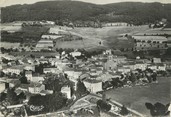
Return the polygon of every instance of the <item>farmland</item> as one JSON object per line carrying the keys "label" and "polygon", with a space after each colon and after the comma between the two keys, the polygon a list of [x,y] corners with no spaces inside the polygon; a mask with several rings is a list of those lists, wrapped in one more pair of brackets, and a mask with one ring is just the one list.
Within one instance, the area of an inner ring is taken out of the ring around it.
{"label": "farmland", "polygon": [[141,113],[145,115],[149,116],[150,114],[149,110],[146,109],[145,104],[147,102],[149,102],[153,104],[157,102],[159,102],[165,104],[169,103],[170,101],[170,77],[168,78],[158,78],[159,83],[157,84],[151,84],[147,86],[142,86],[128,87],[116,89],[112,89],[106,92],[108,98],[111,98],[125,105],[126,106],[136,110]]}

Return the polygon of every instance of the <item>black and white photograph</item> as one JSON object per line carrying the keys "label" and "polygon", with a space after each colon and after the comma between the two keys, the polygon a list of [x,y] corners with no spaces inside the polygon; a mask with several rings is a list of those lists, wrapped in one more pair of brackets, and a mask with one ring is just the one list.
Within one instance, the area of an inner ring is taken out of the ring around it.
{"label": "black and white photograph", "polygon": [[171,0],[0,0],[0,117],[171,117],[171,23]]}

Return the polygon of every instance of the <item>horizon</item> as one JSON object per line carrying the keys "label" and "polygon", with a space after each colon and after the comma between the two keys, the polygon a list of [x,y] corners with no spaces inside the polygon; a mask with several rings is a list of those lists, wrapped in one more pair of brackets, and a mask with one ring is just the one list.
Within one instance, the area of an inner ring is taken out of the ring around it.
{"label": "horizon", "polygon": [[[113,3],[126,2],[137,2],[148,3],[157,2],[165,4],[167,4],[171,3],[171,0],[142,0],[144,1],[140,0],[104,0],[106,1],[102,0],[70,0],[73,1],[78,1],[90,3],[95,4],[102,4],[100,5]],[[4,7],[13,5],[22,4],[20,5],[25,4],[33,4],[37,2],[46,1],[59,1],[57,0],[14,0],[16,1],[12,0],[1,0],[0,5],[0,7]],[[61,1],[63,0],[59,0]]]}

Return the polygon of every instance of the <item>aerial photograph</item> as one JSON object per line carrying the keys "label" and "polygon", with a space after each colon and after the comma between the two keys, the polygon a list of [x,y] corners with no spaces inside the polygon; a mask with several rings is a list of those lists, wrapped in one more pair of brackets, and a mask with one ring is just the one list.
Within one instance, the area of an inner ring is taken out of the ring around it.
{"label": "aerial photograph", "polygon": [[171,117],[171,0],[0,0],[0,117]]}

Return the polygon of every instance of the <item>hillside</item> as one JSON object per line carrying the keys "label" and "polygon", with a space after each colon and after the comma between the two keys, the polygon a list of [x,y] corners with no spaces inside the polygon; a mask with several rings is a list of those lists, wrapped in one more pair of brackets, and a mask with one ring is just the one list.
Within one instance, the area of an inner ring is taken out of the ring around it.
{"label": "hillside", "polygon": [[101,21],[110,21],[108,22],[117,21],[121,21],[137,23],[142,24],[149,22],[153,22],[162,18],[167,18],[165,19],[171,20],[171,17],[168,15],[171,14],[171,4],[151,3],[129,2],[117,3],[102,5],[100,5],[88,3],[76,1],[46,1],[44,2],[39,2],[34,4],[28,5],[27,4],[23,5],[15,5],[7,7],[5,7],[1,9],[2,16],[2,22],[10,22],[20,20],[20,21],[29,20],[50,20],[54,21],[59,20],[67,20],[74,21],[78,20],[85,21],[90,20],[95,21],[95,19],[99,19]]}

